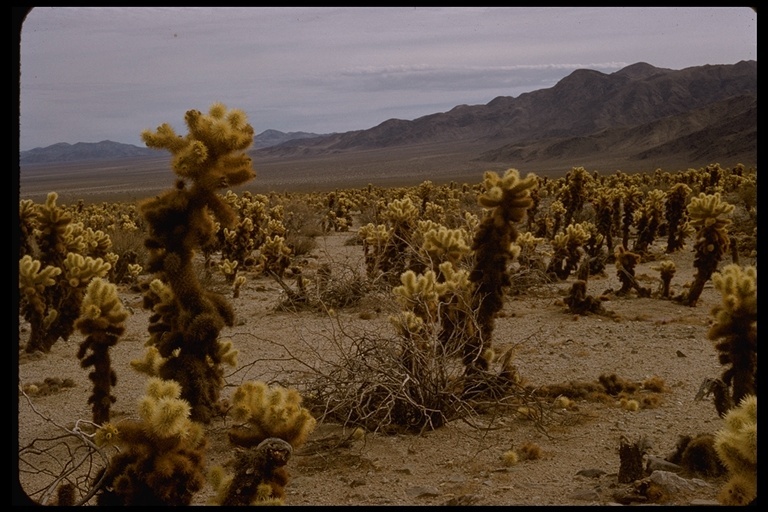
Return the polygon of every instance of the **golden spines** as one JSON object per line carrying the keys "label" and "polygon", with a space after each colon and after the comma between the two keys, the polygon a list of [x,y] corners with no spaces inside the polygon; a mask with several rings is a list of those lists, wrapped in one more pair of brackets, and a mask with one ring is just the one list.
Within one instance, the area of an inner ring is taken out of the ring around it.
{"label": "golden spines", "polygon": [[436,274],[432,270],[428,271],[424,274],[417,274],[410,269],[402,274],[400,278],[402,285],[394,287],[392,291],[397,301],[405,308],[412,309],[419,304],[427,305],[430,311],[436,308],[439,294],[437,288]]}
{"label": "golden spines", "polygon": [[254,445],[263,440],[270,437],[279,438],[291,444],[294,449],[302,445],[314,429],[316,422],[307,409],[302,406],[302,398],[297,390],[275,386],[271,387],[260,381],[248,381],[238,387],[232,397],[230,414],[234,420],[246,423],[243,428],[249,432],[239,434],[235,437],[249,439],[248,445]]}
{"label": "golden spines", "polygon": [[218,350],[217,350],[219,359],[221,362],[233,367],[237,367],[237,358],[239,351],[235,349],[233,344],[231,340],[218,340]]}
{"label": "golden spines", "polygon": [[42,293],[46,287],[52,286],[56,284],[55,277],[61,274],[61,268],[48,265],[41,270],[41,262],[32,258],[30,255],[24,255],[19,261],[19,286],[22,293],[27,296],[31,296]]}
{"label": "golden spines", "polygon": [[721,199],[721,195],[718,193],[708,195],[701,192],[698,196],[692,198],[687,208],[690,218],[691,225],[695,228],[702,228],[723,229],[730,225],[732,220],[725,217],[732,213],[735,207]]}
{"label": "golden spines", "polygon": [[751,323],[757,323],[757,272],[756,267],[747,267],[743,268],[736,264],[726,265],[722,272],[714,273],[712,277],[715,288],[723,295],[721,304],[713,308],[714,323],[710,328],[708,335],[710,339],[715,339],[732,334],[735,328],[747,321],[746,328]]}
{"label": "golden spines", "polygon": [[111,264],[106,262],[101,258],[97,258],[85,257],[80,254],[69,252],[63,263],[64,269],[64,276],[71,287],[77,288],[86,286],[92,278],[105,276],[111,268]]}
{"label": "golden spines", "polygon": [[159,438],[184,437],[190,430],[192,423],[189,418],[191,408],[188,402],[180,398],[181,392],[181,386],[175,381],[156,378],[150,378],[147,385],[147,393],[141,400],[139,404],[139,413],[148,431]]}
{"label": "golden spines", "polygon": [[172,167],[179,176],[192,179],[199,186],[205,189],[212,190],[239,185],[254,177],[251,158],[243,152],[253,143],[254,132],[243,111],[235,109],[228,111],[225,105],[215,102],[206,115],[197,110],[190,110],[185,113],[185,121],[190,133],[185,137],[177,136],[174,130],[167,124],[160,125],[155,132],[148,130],[141,132],[142,139],[148,147],[169,150],[173,156]]}
{"label": "golden spines", "polygon": [[538,184],[536,176],[530,173],[522,180],[518,170],[511,168],[506,171],[503,176],[499,176],[495,171],[485,171],[483,186],[485,190],[478,198],[480,205],[486,208],[495,208],[501,206],[508,212],[509,220],[519,222],[523,217],[526,211],[534,203],[530,196],[530,189]]}
{"label": "golden spines", "polygon": [[78,328],[85,334],[89,334],[97,327],[104,329],[110,326],[120,326],[129,316],[118,296],[116,286],[100,278],[94,278],[88,285],[81,306],[81,320],[88,319],[92,322],[78,321]]}
{"label": "golden spines", "polygon": [[159,375],[160,369],[165,362],[165,359],[160,354],[159,350],[154,346],[149,346],[143,359],[130,360],[130,365],[133,369],[141,373],[143,373],[152,377],[158,377]]}
{"label": "golden spines", "polygon": [[584,245],[590,239],[590,234],[582,224],[569,224],[564,232],[560,232],[556,234],[552,241],[552,247],[556,250],[565,250],[568,248],[576,247]]}
{"label": "golden spines", "polygon": [[402,199],[396,199],[387,205],[386,209],[383,213],[383,217],[394,225],[409,225],[415,223],[419,215],[419,210],[413,203],[412,199],[408,196],[407,196]]}
{"label": "golden spines", "polygon": [[372,223],[361,226],[358,230],[358,236],[367,244],[375,246],[384,246],[390,238],[392,234],[392,230],[383,224],[376,225]]}
{"label": "golden spines", "polygon": [[457,262],[469,255],[471,249],[466,240],[466,234],[464,230],[460,229],[450,229],[442,225],[438,227],[430,229],[424,233],[424,239],[422,247],[431,257],[437,261],[444,261]]}
{"label": "golden spines", "polygon": [[725,426],[715,434],[715,449],[718,456],[728,471],[730,478],[718,496],[718,500],[725,505],[746,505],[757,496],[757,397],[753,395],[747,395],[736,408],[731,409],[724,418]]}

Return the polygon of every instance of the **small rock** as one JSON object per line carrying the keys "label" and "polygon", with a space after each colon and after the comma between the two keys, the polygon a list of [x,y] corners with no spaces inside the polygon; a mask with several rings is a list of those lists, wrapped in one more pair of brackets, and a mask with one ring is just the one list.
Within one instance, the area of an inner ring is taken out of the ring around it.
{"label": "small rock", "polygon": [[598,492],[593,489],[583,490],[577,491],[569,495],[569,498],[578,501],[597,501],[600,497]]}
{"label": "small rock", "polygon": [[408,496],[416,498],[427,497],[435,497],[440,495],[440,491],[436,487],[430,486],[418,486],[409,488],[405,491]]}
{"label": "small rock", "polygon": [[702,487],[702,480],[692,481],[679,476],[672,472],[660,470],[656,470],[647,478],[652,482],[664,488],[671,494],[675,494],[685,490],[692,490],[698,487]]}
{"label": "small rock", "polygon": [[677,357],[687,357],[682,351],[678,350],[676,351]]}
{"label": "small rock", "polygon": [[583,469],[585,470],[581,470],[576,473],[577,475],[584,476],[590,478],[597,478],[605,474],[606,474],[606,472],[600,469]]}
{"label": "small rock", "polygon": [[667,471],[677,473],[681,472],[683,468],[678,465],[668,461],[660,457],[649,455],[647,457],[646,470],[649,474],[657,470]]}
{"label": "small rock", "polygon": [[715,500],[701,499],[693,499],[690,503],[691,506],[719,506],[722,504]]}

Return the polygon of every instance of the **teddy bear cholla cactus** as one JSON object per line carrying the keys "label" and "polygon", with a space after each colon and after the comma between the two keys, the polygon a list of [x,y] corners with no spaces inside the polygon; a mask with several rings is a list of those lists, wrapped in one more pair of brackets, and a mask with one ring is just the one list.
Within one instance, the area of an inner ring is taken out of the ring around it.
{"label": "teddy bear cholla cactus", "polygon": [[103,477],[103,483],[97,494],[97,505],[102,506],[181,506],[190,505],[195,494],[204,486],[205,453],[207,442],[202,425],[190,420],[190,405],[180,397],[181,389],[177,382],[150,378],[147,384],[146,394],[139,402],[139,420],[125,420],[116,425],[106,423],[101,428],[107,435],[97,433],[96,438],[109,441],[121,450],[110,459],[109,465],[97,477],[97,481]]}
{"label": "teddy bear cholla cactus", "polygon": [[728,366],[723,373],[722,381],[731,391],[731,397],[724,397],[725,404],[715,404],[721,415],[729,408],[729,404],[737,404],[749,395],[757,395],[757,274],[756,267],[743,267],[733,264],[725,267],[722,272],[714,274],[712,278],[716,288],[722,295],[722,302],[711,310],[714,321],[708,332],[709,339],[715,341],[715,347],[719,354],[719,363]]}
{"label": "teddy bear cholla cactus", "polygon": [[81,315],[74,326],[86,337],[80,344],[77,354],[83,368],[94,367],[89,377],[93,383],[93,392],[88,401],[92,405],[93,421],[97,424],[103,424],[109,420],[111,404],[117,400],[111,393],[111,389],[116,383],[117,377],[111,366],[109,348],[115,345],[125,330],[125,321],[129,316],[118,297],[116,286],[98,277],[89,283],[81,308]]}
{"label": "teddy bear cholla cactus", "polygon": [[[217,338],[221,328],[234,325],[234,310],[224,297],[202,288],[193,264],[194,253],[214,240],[215,225],[211,213],[222,229],[232,229],[238,217],[226,200],[217,194],[217,190],[240,185],[254,177],[251,160],[245,151],[253,142],[253,129],[242,110],[228,110],[222,103],[214,103],[207,115],[195,110],[186,112],[185,121],[190,133],[179,137],[169,125],[163,124],[154,131],[145,130],[141,137],[149,147],[165,149],[173,153],[172,167],[178,178],[175,188],[139,204],[150,231],[144,245],[150,250],[147,268],[172,289],[172,305],[163,305],[163,311],[150,328],[151,340],[164,360],[159,372],[163,378],[177,380],[182,386],[182,397],[190,403],[193,420],[209,421],[217,406],[220,389],[223,384],[219,346]],[[163,336],[156,336],[156,330],[163,331]]]}
{"label": "teddy bear cholla cactus", "polygon": [[213,468],[209,474],[209,479],[216,492],[213,503],[226,506],[243,505],[271,505],[282,504],[285,496],[284,488],[288,481],[288,474],[284,467],[293,451],[304,444],[316,425],[316,421],[302,405],[302,398],[297,390],[268,385],[260,381],[248,381],[237,388],[231,399],[230,417],[239,424],[229,430],[229,440],[236,448],[234,465],[235,475],[230,475],[220,466]]}
{"label": "teddy bear cholla cactus", "polygon": [[757,498],[757,395],[746,395],[736,408],[730,410],[724,419],[725,423],[724,428],[715,433],[715,440],[714,444],[716,452],[728,471],[729,479],[718,495],[718,501],[724,505],[749,505]]}
{"label": "teddy bear cholla cactus", "polygon": [[[103,258],[89,255],[91,249],[103,249],[106,258],[114,262],[115,255],[107,252],[111,242],[103,233],[83,229],[82,224],[72,223],[72,217],[61,207],[56,204],[58,194],[51,192],[44,205],[38,205],[31,213],[32,205],[24,202],[21,206],[33,230],[37,249],[37,257],[27,254],[19,261],[20,269],[19,284],[21,293],[21,312],[31,324],[30,336],[25,349],[29,353],[37,351],[48,352],[59,338],[67,340],[75,329],[74,324],[80,313],[80,307],[89,281],[96,277],[105,277],[112,267],[111,263]],[[60,272],[48,271],[48,267],[58,268]],[[36,275],[43,268],[44,277]],[[39,266],[33,265],[31,261],[40,261]]]}
{"label": "teddy bear cholla cactus", "polygon": [[484,191],[478,198],[480,205],[489,211],[478,227],[471,245],[475,255],[475,265],[469,276],[469,281],[474,285],[474,299],[473,310],[477,311],[478,330],[476,335],[468,337],[464,347],[463,363],[470,373],[476,370],[487,370],[490,362],[486,355],[491,347],[491,338],[494,325],[494,317],[503,306],[504,291],[511,283],[507,267],[515,258],[514,246],[518,233],[515,223],[520,222],[525,216],[527,210],[532,204],[529,191],[539,182],[534,174],[530,173],[524,178],[520,178],[518,169],[508,169],[502,177],[491,171],[485,172],[483,185]]}
{"label": "teddy bear cholla cactus", "polygon": [[694,250],[695,252],[694,265],[697,271],[693,281],[687,292],[681,298],[682,302],[689,306],[695,306],[703,290],[705,284],[716,270],[718,265],[729,248],[730,240],[728,234],[728,227],[732,222],[729,216],[734,211],[734,206],[722,200],[719,193],[708,195],[701,193],[692,199],[687,208],[690,219],[690,226],[696,230]]}
{"label": "teddy bear cholla cactus", "polygon": [[554,253],[546,271],[561,280],[566,280],[573,270],[577,268],[581,259],[585,253],[583,246],[590,239],[590,234],[582,224],[569,224],[564,232],[557,233],[552,241],[552,246]]}
{"label": "teddy bear cholla cactus", "polygon": [[304,444],[314,428],[316,421],[307,409],[302,406],[302,398],[297,390],[276,386],[270,386],[261,381],[248,381],[238,387],[231,399],[230,417],[241,425],[230,430],[230,440],[235,445],[247,447],[255,446],[266,438],[273,437],[281,438],[296,448]]}

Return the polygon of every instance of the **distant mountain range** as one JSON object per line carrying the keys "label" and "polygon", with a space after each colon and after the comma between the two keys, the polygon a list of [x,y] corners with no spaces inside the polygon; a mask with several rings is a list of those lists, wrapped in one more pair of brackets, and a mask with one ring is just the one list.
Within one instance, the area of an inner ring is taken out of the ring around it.
{"label": "distant mountain range", "polygon": [[[425,155],[461,144],[468,159],[513,166],[533,162],[572,162],[575,166],[580,158],[590,155],[618,161],[662,161],[667,157],[705,163],[728,157],[745,159],[745,164],[756,165],[757,139],[757,84],[756,61],[743,61],[730,65],[707,65],[674,70],[639,62],[611,74],[585,69],[576,70],[552,87],[522,94],[517,97],[501,96],[484,105],[459,105],[447,112],[428,115],[412,120],[390,119],[370,129],[328,134],[268,130],[255,137],[252,153],[255,158],[287,160],[323,157],[382,149],[389,154],[417,150]],[[87,159],[158,156],[156,150],[107,141],[97,143],[57,144],[20,153],[20,163],[26,164]]]}
{"label": "distant mountain range", "polygon": [[[99,160],[112,160],[124,158],[165,156],[166,154],[154,149],[105,140],[100,142],[93,143],[79,142],[74,144],[64,143],[59,143],[49,146],[20,152],[20,164],[34,164],[64,162]],[[292,132],[286,133],[275,130],[269,129],[254,137],[253,149],[259,149],[280,144],[290,140],[317,137],[321,134],[303,132]]]}

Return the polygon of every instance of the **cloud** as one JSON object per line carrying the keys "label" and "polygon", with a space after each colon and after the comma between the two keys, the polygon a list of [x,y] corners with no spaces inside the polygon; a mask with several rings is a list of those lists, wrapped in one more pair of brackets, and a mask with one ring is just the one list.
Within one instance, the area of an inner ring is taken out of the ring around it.
{"label": "cloud", "polygon": [[412,119],[461,104],[483,104],[498,96],[518,96],[524,92],[550,87],[576,69],[589,68],[609,74],[638,61],[674,69],[703,64],[729,64],[756,57],[756,15],[749,8],[711,8],[419,7],[313,7],[223,8],[119,7],[63,8],[34,8],[21,31],[21,149],[63,142],[113,140],[141,145],[140,131],[167,122],[183,131],[183,113],[190,108],[207,109],[215,100],[245,111],[257,132],[268,129],[326,133],[370,128],[392,117]]}

